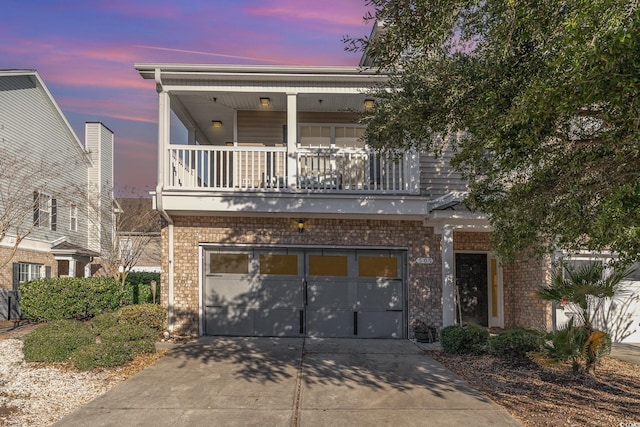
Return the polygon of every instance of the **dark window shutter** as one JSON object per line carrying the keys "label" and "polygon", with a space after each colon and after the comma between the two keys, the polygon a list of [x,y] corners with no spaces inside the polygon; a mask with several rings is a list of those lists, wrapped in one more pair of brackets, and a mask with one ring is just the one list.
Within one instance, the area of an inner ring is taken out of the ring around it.
{"label": "dark window shutter", "polygon": [[14,291],[17,291],[19,286],[19,263],[13,263],[12,266],[13,273],[12,280],[12,287]]}
{"label": "dark window shutter", "polygon": [[51,230],[55,231],[56,230],[57,216],[57,200],[53,197],[51,200]]}
{"label": "dark window shutter", "polygon": [[45,266],[45,278],[51,278],[51,266]]}
{"label": "dark window shutter", "polygon": [[39,226],[39,194],[36,190],[33,193],[33,201],[34,199],[33,208],[33,222],[34,226]]}

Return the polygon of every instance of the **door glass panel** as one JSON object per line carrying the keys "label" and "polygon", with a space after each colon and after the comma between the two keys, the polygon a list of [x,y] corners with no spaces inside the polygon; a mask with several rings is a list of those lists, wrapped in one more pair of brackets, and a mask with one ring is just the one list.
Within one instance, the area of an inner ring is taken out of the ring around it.
{"label": "door glass panel", "polygon": [[359,277],[379,277],[394,278],[398,277],[398,270],[397,257],[386,257],[364,256],[359,256],[358,259]]}
{"label": "door glass panel", "polygon": [[315,276],[342,276],[340,277],[348,276],[348,256],[331,256],[309,255],[309,274]]}
{"label": "door glass panel", "polygon": [[498,317],[498,288],[497,265],[497,261],[494,257],[491,260],[491,277],[492,297],[491,295],[492,303],[492,317]]}
{"label": "door glass panel", "polygon": [[266,254],[261,254],[259,257],[260,266],[259,270],[261,275],[298,275],[298,255],[288,255]]}
{"label": "door glass panel", "polygon": [[210,253],[209,261],[211,274],[248,274],[249,268],[249,255],[246,253]]}

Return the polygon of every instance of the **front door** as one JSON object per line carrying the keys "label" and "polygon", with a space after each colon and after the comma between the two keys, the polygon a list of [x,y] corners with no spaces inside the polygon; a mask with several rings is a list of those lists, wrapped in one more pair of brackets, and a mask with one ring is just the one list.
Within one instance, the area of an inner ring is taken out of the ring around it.
{"label": "front door", "polygon": [[456,314],[457,318],[460,323],[475,323],[482,326],[489,326],[488,270],[487,254],[467,253],[455,253],[456,295]]}

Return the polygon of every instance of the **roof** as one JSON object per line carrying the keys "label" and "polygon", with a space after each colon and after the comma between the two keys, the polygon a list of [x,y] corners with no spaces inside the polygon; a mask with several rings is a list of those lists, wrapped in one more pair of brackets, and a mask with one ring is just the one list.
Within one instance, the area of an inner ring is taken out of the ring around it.
{"label": "roof", "polygon": [[64,241],[55,245],[51,248],[51,252],[54,256],[57,255],[70,255],[81,256],[94,257],[98,257],[101,255],[99,253],[83,247],[71,243],[67,241]]}

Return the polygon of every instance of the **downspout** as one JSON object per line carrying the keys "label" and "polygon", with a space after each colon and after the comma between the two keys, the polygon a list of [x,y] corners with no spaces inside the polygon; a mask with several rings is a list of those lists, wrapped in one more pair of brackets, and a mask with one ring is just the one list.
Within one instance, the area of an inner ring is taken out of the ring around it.
{"label": "downspout", "polygon": [[163,190],[165,182],[165,168],[167,151],[166,144],[168,133],[168,118],[169,98],[168,93],[163,90],[162,85],[160,68],[155,68],[155,74],[156,88],[159,95],[159,99],[158,156],[158,173],[156,191],[156,209],[167,222],[168,226],[168,303],[167,307],[168,315],[168,332],[173,334],[175,321],[174,310],[174,224],[170,215],[164,210],[163,203]]}

